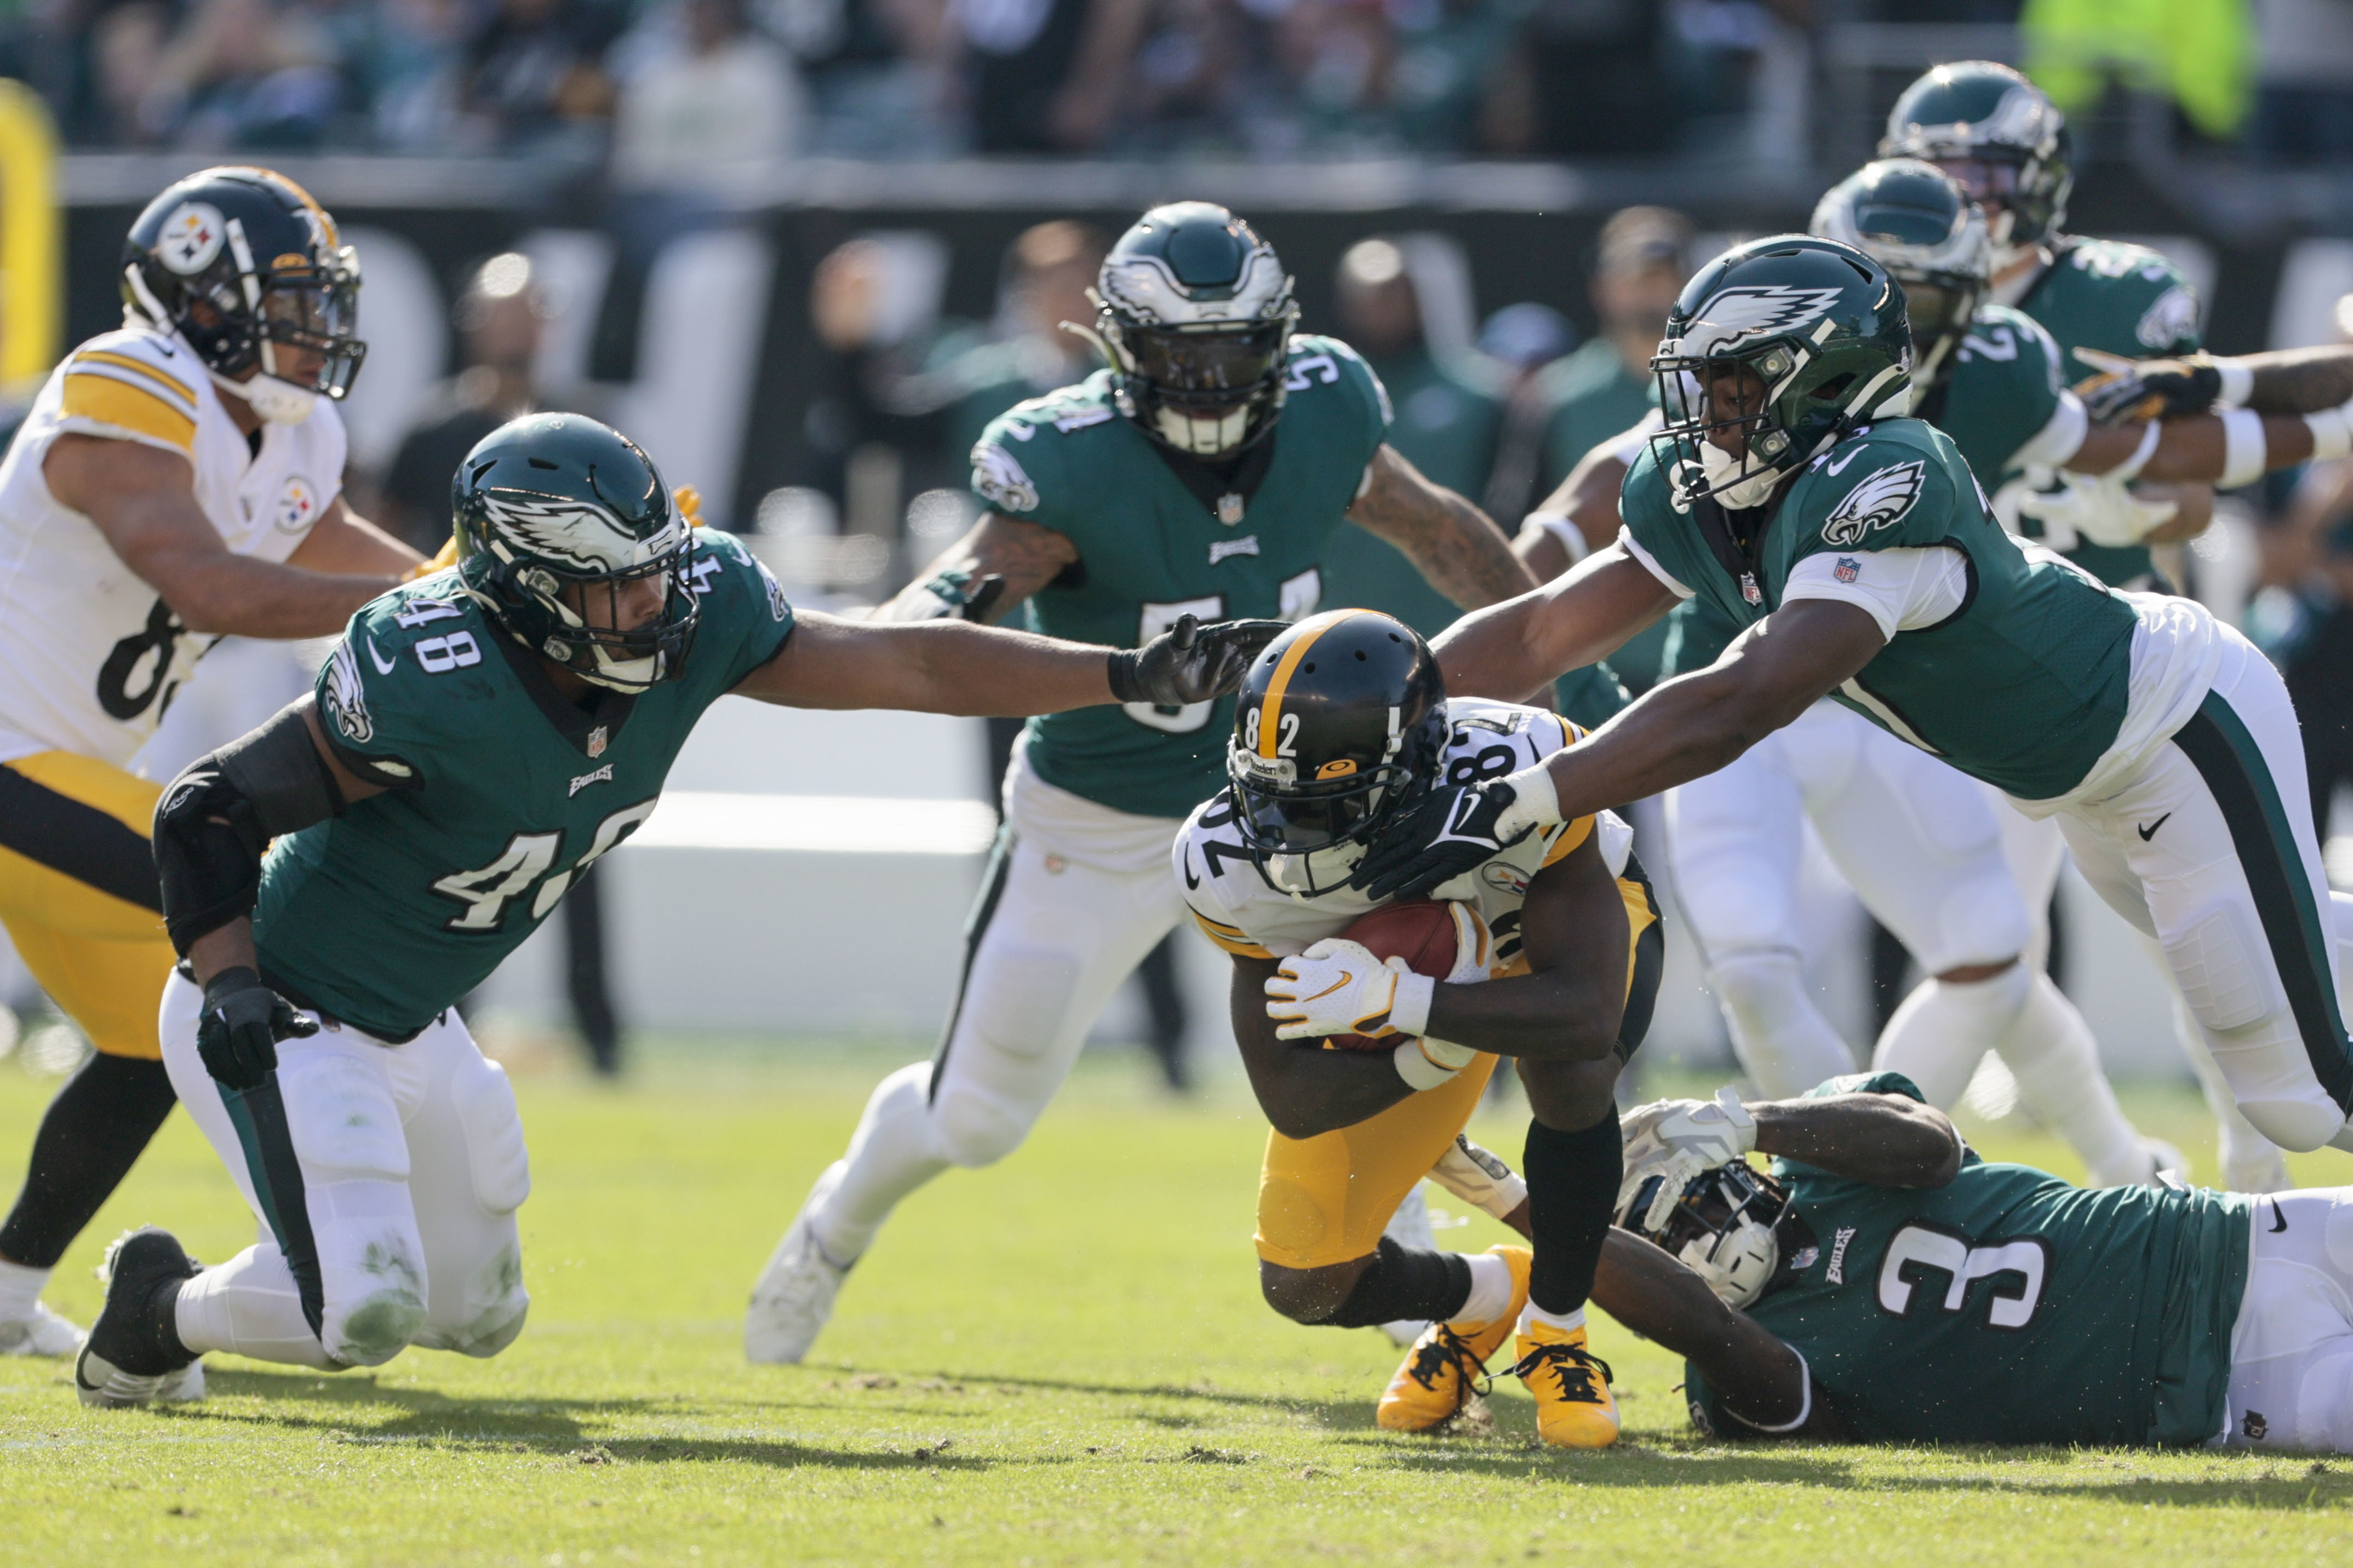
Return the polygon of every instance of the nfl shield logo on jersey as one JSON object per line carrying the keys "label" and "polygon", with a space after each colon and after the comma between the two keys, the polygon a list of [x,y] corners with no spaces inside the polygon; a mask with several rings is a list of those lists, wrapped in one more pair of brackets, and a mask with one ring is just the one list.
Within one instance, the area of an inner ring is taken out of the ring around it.
{"label": "nfl shield logo on jersey", "polygon": [[598,725],[591,731],[585,748],[586,755],[592,759],[602,755],[607,748],[609,738],[607,726]]}
{"label": "nfl shield logo on jersey", "polygon": [[1841,584],[1854,584],[1859,574],[1859,563],[1852,557],[1841,557],[1835,563],[1833,574]]}

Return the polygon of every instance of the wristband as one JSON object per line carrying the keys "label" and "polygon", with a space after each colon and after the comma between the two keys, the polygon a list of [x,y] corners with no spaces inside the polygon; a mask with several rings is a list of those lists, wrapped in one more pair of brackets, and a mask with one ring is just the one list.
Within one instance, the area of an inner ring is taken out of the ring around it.
{"label": "wristband", "polygon": [[2263,473],[2267,461],[2267,440],[2263,416],[2244,408],[2231,408],[2221,415],[2225,438],[2225,459],[2222,472],[2214,482],[2218,489],[2232,489],[2251,483]]}
{"label": "wristband", "polygon": [[216,972],[204,985],[204,1000],[206,1009],[213,1005],[217,996],[237,990],[259,987],[263,984],[257,971],[252,966],[236,965]]}
{"label": "wristband", "polygon": [[1415,973],[1399,975],[1395,984],[1388,1016],[1388,1024],[1400,1034],[1416,1037],[1426,1034],[1437,982],[1432,977]]}
{"label": "wristband", "polygon": [[1503,782],[1514,790],[1514,800],[1498,816],[1495,829],[1499,839],[1508,843],[1524,831],[1549,826],[1561,821],[1556,788],[1545,763],[1540,763],[1531,767],[1505,776]]}
{"label": "wristband", "polygon": [[2152,421],[2146,425],[2143,436],[2134,453],[2121,465],[2098,478],[2119,485],[2127,484],[2137,477],[2153,455],[2161,437],[2161,425],[2158,422]]}
{"label": "wristband", "polygon": [[1138,687],[1135,673],[1139,659],[1135,650],[1114,650],[1107,656],[1107,679],[1114,700],[1123,704],[1141,700],[1143,696]]}
{"label": "wristband", "polygon": [[1589,546],[1581,531],[1567,513],[1550,510],[1540,510],[1529,513],[1524,521],[1523,528],[1533,527],[1539,529],[1560,543],[1573,566],[1589,554]]}
{"label": "wristband", "polygon": [[1400,1078],[1418,1091],[1437,1088],[1451,1080],[1479,1053],[1447,1042],[1408,1039],[1393,1051],[1392,1061]]}
{"label": "wristband", "polygon": [[2221,384],[2212,406],[2219,410],[2236,409],[2244,405],[2252,395],[2253,374],[2252,368],[2233,359],[2216,359],[2212,363]]}
{"label": "wristband", "polygon": [[2348,413],[2353,411],[2353,403],[2341,406],[2303,416],[2313,438],[2312,460],[2331,460],[2343,458],[2353,452],[2353,421],[2348,421]]}

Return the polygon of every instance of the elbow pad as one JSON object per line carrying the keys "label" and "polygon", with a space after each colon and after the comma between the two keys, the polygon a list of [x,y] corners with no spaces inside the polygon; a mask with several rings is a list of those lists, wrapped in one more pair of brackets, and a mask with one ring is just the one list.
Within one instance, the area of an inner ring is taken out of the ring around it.
{"label": "elbow pad", "polygon": [[190,764],[165,790],[157,806],[153,837],[167,931],[177,952],[185,957],[194,941],[252,911],[258,894],[261,857],[272,838],[342,814],[345,803],[316,750],[298,702],[246,736]]}

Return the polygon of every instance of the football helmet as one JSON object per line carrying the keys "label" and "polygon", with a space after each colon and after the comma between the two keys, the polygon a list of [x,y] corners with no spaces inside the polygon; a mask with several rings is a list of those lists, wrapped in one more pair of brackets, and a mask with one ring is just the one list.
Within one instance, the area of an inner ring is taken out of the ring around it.
{"label": "football helmet", "polygon": [[[1751,241],[1723,253],[1693,277],[1672,310],[1652,368],[1659,380],[1663,426],[1651,439],[1682,508],[1709,496],[1734,509],[1761,506],[1782,479],[1870,418],[1900,413],[1908,404],[1912,346],[1903,293],[1880,262],[1838,240],[1787,234]],[[1729,452],[1711,437],[1738,431],[1742,451]]]}
{"label": "football helmet", "polygon": [[[514,419],[486,437],[469,453],[452,479],[452,510],[462,586],[524,646],[598,685],[632,693],[681,676],[700,616],[688,571],[693,551],[692,531],[649,456],[627,437],[592,419],[566,414],[539,414]],[[663,612],[643,626],[619,630],[619,598],[624,584],[653,576],[663,580]],[[602,625],[593,624],[580,612],[600,588],[605,595]]]}
{"label": "football helmet", "polygon": [[170,185],[146,206],[125,237],[121,283],[127,323],[179,334],[221,387],[246,400],[265,420],[293,425],[309,416],[318,397],[344,398],[364,359],[365,344],[355,336],[361,268],[353,249],[342,242],[332,219],[304,189],[270,170],[224,165],[203,171]]}
{"label": "football helmet", "polygon": [[1734,1308],[1746,1308],[1763,1294],[1780,1268],[1782,1222],[1795,1218],[1786,1191],[1770,1176],[1739,1161],[1711,1169],[1690,1180],[1664,1223],[1653,1232],[1640,1224],[1653,1202],[1662,1175],[1641,1184],[1615,1223],[1660,1247],[1696,1272],[1720,1300]]}
{"label": "football helmet", "polygon": [[1809,231],[1855,247],[1881,263],[1902,286],[1915,357],[1912,376],[1916,386],[1933,385],[1982,301],[1990,270],[1989,240],[1984,216],[1950,175],[1920,160],[1901,158],[1871,163],[1824,194],[1814,213]]}
{"label": "football helmet", "polygon": [[1291,279],[1271,247],[1228,208],[1203,202],[1182,202],[1152,208],[1120,237],[1104,259],[1092,296],[1099,310],[1092,333],[1112,364],[1116,405],[1156,441],[1195,457],[1226,458],[1262,437],[1271,427],[1283,402],[1287,343],[1299,318]]}
{"label": "football helmet", "polygon": [[1397,811],[1429,788],[1447,741],[1448,719],[1442,678],[1429,647],[1412,628],[1385,614],[1345,608],[1311,616],[1278,637],[1262,650],[1242,679],[1228,755],[1228,773],[1237,830],[1262,872],[1279,888],[1312,894],[1333,890],[1344,883],[1354,858],[1334,853],[1370,841]]}
{"label": "football helmet", "polygon": [[1991,61],[1968,61],[1936,67],[1907,88],[1893,107],[1879,151],[1882,157],[1910,156],[1939,164],[1987,210],[1995,271],[2002,269],[2060,232],[2073,184],[2071,142],[2064,117],[2048,97],[2018,70]]}

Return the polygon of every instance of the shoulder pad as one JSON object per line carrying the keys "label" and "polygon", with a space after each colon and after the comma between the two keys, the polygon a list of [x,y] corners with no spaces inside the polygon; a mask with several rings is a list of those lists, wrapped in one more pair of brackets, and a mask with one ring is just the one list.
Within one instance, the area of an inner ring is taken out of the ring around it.
{"label": "shoulder pad", "polygon": [[191,354],[167,337],[143,331],[121,330],[90,340],[69,355],[63,366],[61,413],[66,418],[107,426],[186,452],[193,449],[196,421],[205,395],[206,372]]}
{"label": "shoulder pad", "polygon": [[1294,334],[1288,344],[1288,367],[1284,388],[1291,394],[1306,393],[1324,386],[1345,385],[1365,396],[1377,408],[1379,421],[1384,428],[1394,421],[1394,412],[1385,386],[1358,352],[1341,340],[1319,334]]}
{"label": "shoulder pad", "polygon": [[1905,543],[1905,523],[1922,501],[1950,487],[1945,476],[1946,454],[1937,444],[1950,441],[1920,420],[1905,418],[1883,421],[1815,459],[1788,502],[1820,516],[1820,542],[1831,549],[1883,548]]}

